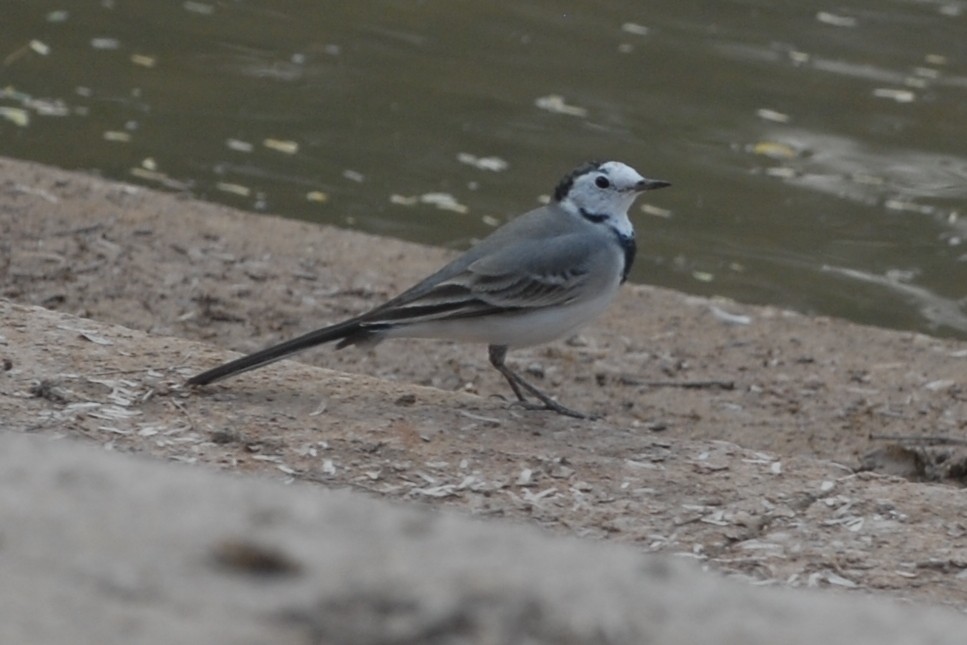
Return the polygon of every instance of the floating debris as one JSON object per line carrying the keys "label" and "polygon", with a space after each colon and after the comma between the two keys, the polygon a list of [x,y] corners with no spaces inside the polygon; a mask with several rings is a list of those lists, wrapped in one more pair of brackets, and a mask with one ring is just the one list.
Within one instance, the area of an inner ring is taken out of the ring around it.
{"label": "floating debris", "polygon": [[549,95],[535,100],[535,104],[538,108],[546,110],[550,112],[572,116],[581,117],[587,116],[588,110],[578,106],[568,105],[562,96],[558,95]]}
{"label": "floating debris", "polygon": [[240,152],[250,153],[254,150],[254,146],[252,143],[236,139],[231,138],[226,140],[226,145],[229,149]]}
{"label": "floating debris", "polygon": [[155,57],[146,55],[138,54],[133,54],[130,58],[131,62],[136,65],[144,67],[151,68],[155,67],[157,60]]}
{"label": "floating debris", "polygon": [[785,143],[770,141],[763,141],[755,143],[750,150],[755,154],[777,159],[791,159],[797,157],[797,152],[793,147]]}
{"label": "floating debris", "polygon": [[361,173],[357,171],[349,169],[346,169],[342,174],[343,177],[351,181],[359,183],[363,183],[366,177]]}
{"label": "floating debris", "polygon": [[888,88],[878,88],[873,91],[873,97],[891,99],[899,103],[909,103],[914,101],[916,97],[915,93],[908,90]]}
{"label": "floating debris", "polygon": [[923,78],[934,80],[938,79],[940,76],[940,71],[936,69],[928,67],[918,66],[913,69],[914,75]]}
{"label": "floating debris", "polygon": [[214,12],[214,6],[210,4],[189,0],[183,3],[183,8],[190,12],[202,15],[212,15]]}
{"label": "floating debris", "polygon": [[69,12],[65,10],[55,10],[49,12],[46,17],[47,22],[54,23],[61,23],[66,22],[69,17]]}
{"label": "floating debris", "polygon": [[103,134],[103,138],[108,141],[115,142],[120,142],[125,143],[130,142],[132,138],[130,133],[121,131],[105,131]]}
{"label": "floating debris", "polygon": [[272,138],[267,138],[263,141],[263,145],[267,148],[287,154],[296,154],[299,149],[299,145],[297,142],[290,140],[284,140]]}
{"label": "floating debris", "polygon": [[621,27],[621,31],[639,36],[643,36],[647,35],[651,30],[647,27],[636,23],[626,22]]}
{"label": "floating debris", "polygon": [[844,27],[848,28],[856,26],[858,22],[855,17],[844,16],[822,11],[817,13],[816,18],[818,21],[823,23],[838,27]]}
{"label": "floating debris", "polygon": [[35,39],[30,41],[29,48],[36,53],[40,55],[45,56],[49,55],[51,50],[50,46],[43,42]]}
{"label": "floating debris", "polygon": [[509,166],[508,162],[496,156],[486,157],[478,157],[472,154],[460,152],[457,156],[457,160],[462,163],[472,166],[481,170],[499,172],[507,169]]}
{"label": "floating debris", "polygon": [[442,210],[446,210],[463,214],[469,211],[468,207],[458,202],[455,197],[447,193],[438,192],[434,193],[427,193],[420,196],[420,203],[431,204]]}
{"label": "floating debris", "polygon": [[49,47],[40,41],[33,40],[29,43],[18,48],[6,56],[2,62],[3,66],[9,66],[32,51],[46,56],[49,51]]}
{"label": "floating debris", "polygon": [[115,50],[120,48],[120,42],[118,39],[109,37],[99,37],[91,39],[90,43],[92,48],[100,50]]}
{"label": "floating debris", "polygon": [[215,187],[220,191],[245,197],[250,196],[252,190],[248,187],[243,185],[227,182],[218,182]]}
{"label": "floating debris", "polygon": [[414,206],[419,203],[419,196],[405,196],[397,194],[392,194],[390,197],[390,203],[403,206]]}
{"label": "floating debris", "polygon": [[766,175],[783,179],[791,179],[796,177],[797,173],[794,169],[780,166],[777,166],[766,169]]}
{"label": "floating debris", "polygon": [[[48,116],[61,117],[70,115],[71,111],[70,107],[61,100],[41,99],[31,99],[25,103],[25,106],[33,109],[39,116]],[[80,113],[79,110],[75,113]]]}
{"label": "floating debris", "polygon": [[20,103],[22,108],[7,106],[0,106],[0,115],[18,125],[25,126],[29,124],[30,116],[28,109],[31,109],[39,115],[46,116],[66,116],[69,112],[68,107],[58,100],[38,99],[10,87],[0,89],[0,99],[10,99]]}
{"label": "floating debris", "polygon": [[792,118],[787,114],[770,109],[763,108],[756,111],[757,116],[765,120],[780,123],[788,123]]}
{"label": "floating debris", "polygon": [[0,106],[0,117],[1,117],[21,127],[25,127],[29,125],[30,121],[30,115],[28,111],[21,108],[10,107],[6,106]]}
{"label": "floating debris", "polygon": [[649,204],[642,204],[640,207],[640,211],[649,215],[666,219],[671,218],[673,214],[671,210],[659,207]]}
{"label": "floating debris", "polygon": [[329,200],[329,196],[325,192],[319,191],[311,191],[306,194],[306,199],[311,202],[318,203],[324,203]]}
{"label": "floating debris", "polygon": [[405,196],[397,194],[391,195],[390,202],[398,205],[410,207],[420,204],[430,204],[435,206],[441,210],[446,210],[463,214],[469,212],[469,207],[459,203],[456,198],[448,193],[435,192],[414,196]]}
{"label": "floating debris", "polygon": [[692,271],[692,277],[699,282],[708,283],[714,281],[714,274],[709,272],[697,271]]}
{"label": "floating debris", "polygon": [[923,205],[897,199],[889,199],[884,202],[884,206],[888,209],[896,211],[907,212],[911,212],[926,215],[933,215],[936,211],[935,207],[928,205]]}

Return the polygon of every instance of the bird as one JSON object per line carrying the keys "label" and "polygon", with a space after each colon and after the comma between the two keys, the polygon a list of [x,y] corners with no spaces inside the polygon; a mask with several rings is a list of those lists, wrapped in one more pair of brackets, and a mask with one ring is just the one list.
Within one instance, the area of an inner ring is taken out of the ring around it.
{"label": "bird", "polygon": [[546,343],[573,334],[604,311],[627,279],[636,255],[635,232],[627,212],[640,194],[672,185],[668,181],[646,178],[621,161],[591,161],[574,168],[558,182],[549,203],[509,220],[455,259],[404,292],[369,311],[209,369],[186,380],[186,386],[203,386],[271,363],[309,348],[335,341],[337,349],[352,346],[367,347],[391,338],[431,338],[488,345],[489,363],[504,377],[520,404],[527,409],[541,409],[584,420],[588,415],[563,405],[512,370],[505,362],[508,350]]}

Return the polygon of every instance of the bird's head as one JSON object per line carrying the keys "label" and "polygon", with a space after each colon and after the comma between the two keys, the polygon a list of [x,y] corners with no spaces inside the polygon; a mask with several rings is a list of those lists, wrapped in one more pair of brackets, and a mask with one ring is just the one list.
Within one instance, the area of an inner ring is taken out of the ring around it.
{"label": "bird's head", "polygon": [[610,223],[623,233],[622,220],[627,223],[627,212],[637,196],[646,191],[662,188],[671,185],[667,181],[645,178],[630,166],[617,161],[590,162],[576,168],[561,180],[555,189],[554,200],[564,209],[574,214],[578,214],[595,223]]}

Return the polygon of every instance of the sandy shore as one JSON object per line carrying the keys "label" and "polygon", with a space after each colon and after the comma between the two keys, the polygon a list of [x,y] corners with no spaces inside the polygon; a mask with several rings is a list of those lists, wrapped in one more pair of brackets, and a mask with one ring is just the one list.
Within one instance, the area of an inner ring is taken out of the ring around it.
{"label": "sandy shore", "polygon": [[[963,435],[967,417],[967,346],[960,343],[637,286],[627,287],[607,315],[577,338],[510,355],[533,379],[567,404],[603,416],[590,423],[521,409],[508,403],[506,386],[487,364],[484,348],[418,341],[386,343],[373,352],[323,349],[195,392],[179,387],[184,378],[229,357],[227,350],[248,351],[366,309],[409,285],[448,257],[447,252],[341,230],[256,215],[17,161],[0,158],[0,385],[0,410],[7,430],[82,442],[212,470],[259,474],[264,478],[303,483],[293,501],[309,488],[339,488],[526,525],[559,535],[625,545],[622,558],[644,553],[682,554],[714,570],[784,587],[834,587],[856,597],[873,594],[967,608],[967,502],[959,487],[966,471],[962,448],[936,441]],[[236,480],[206,475],[197,504],[213,510]],[[184,466],[151,467],[157,487],[182,475]],[[82,496],[77,513],[97,512],[96,499]],[[119,459],[118,478],[133,467]],[[591,555],[603,545],[581,544]]]}

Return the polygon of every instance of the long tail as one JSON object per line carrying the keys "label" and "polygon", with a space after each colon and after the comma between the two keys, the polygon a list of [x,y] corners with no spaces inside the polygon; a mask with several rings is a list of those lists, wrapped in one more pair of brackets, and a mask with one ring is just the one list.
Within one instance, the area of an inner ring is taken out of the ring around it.
{"label": "long tail", "polygon": [[188,379],[186,385],[205,385],[282,359],[292,354],[318,345],[341,340],[339,347],[364,341],[372,337],[374,333],[364,328],[358,319],[353,319],[320,329],[242,357],[208,370]]}

